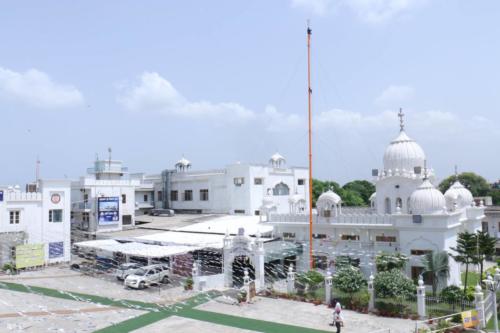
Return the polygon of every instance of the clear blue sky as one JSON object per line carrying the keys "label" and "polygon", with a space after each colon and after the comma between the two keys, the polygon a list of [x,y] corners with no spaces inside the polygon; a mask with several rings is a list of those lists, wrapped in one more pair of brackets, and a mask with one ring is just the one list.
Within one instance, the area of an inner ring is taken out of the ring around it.
{"label": "clear blue sky", "polygon": [[432,166],[441,178],[451,174],[456,163],[461,171],[476,171],[490,180],[499,179],[500,33],[500,1],[370,0],[284,0],[271,1],[18,1],[2,4],[0,12],[0,90],[2,170],[0,184],[22,183],[34,179],[35,159],[40,155],[43,178],[75,178],[83,174],[97,154],[105,157],[108,146],[113,148],[113,157],[124,161],[131,171],[157,172],[170,167],[183,155],[192,161],[194,169],[215,168],[234,162],[264,162],[277,150],[287,158],[290,165],[307,165],[306,92],[306,20],[310,17],[313,34],[314,173],[315,177],[343,182],[370,177],[371,169],[382,166],[383,150],[399,129],[395,112],[401,106],[405,109],[407,133],[422,145]]}

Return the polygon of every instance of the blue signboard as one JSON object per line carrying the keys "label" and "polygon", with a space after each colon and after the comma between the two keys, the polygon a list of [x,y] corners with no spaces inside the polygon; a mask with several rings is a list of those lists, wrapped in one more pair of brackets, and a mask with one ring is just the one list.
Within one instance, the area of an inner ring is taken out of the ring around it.
{"label": "blue signboard", "polygon": [[63,257],[64,255],[64,242],[52,242],[50,243],[49,244],[49,258],[56,258]]}
{"label": "blue signboard", "polygon": [[98,222],[100,225],[113,224],[117,224],[119,221],[119,197],[99,197],[98,200]]}
{"label": "blue signboard", "polygon": [[0,191],[0,202],[3,202],[3,196],[4,192],[2,191]]}

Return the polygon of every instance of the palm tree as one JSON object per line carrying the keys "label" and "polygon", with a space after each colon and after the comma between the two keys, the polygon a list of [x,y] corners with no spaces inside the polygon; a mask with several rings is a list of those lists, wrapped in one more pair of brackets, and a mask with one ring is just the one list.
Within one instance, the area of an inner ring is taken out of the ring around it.
{"label": "palm tree", "polygon": [[430,274],[432,278],[432,288],[433,296],[436,296],[438,286],[442,284],[450,276],[449,269],[448,255],[446,251],[442,251],[437,253],[431,252],[426,254],[421,260],[424,267],[424,273]]}

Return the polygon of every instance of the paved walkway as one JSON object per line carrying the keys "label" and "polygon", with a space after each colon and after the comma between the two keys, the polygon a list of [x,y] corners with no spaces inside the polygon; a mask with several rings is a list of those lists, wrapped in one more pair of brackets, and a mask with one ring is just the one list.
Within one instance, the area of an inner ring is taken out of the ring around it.
{"label": "paved walkway", "polygon": [[99,333],[116,333],[131,332],[152,324],[172,316],[180,317],[247,330],[268,333],[279,333],[283,332],[292,333],[326,333],[327,331],[318,330],[309,328],[241,317],[226,314],[194,309],[194,308],[220,295],[218,292],[212,292],[201,294],[181,302],[171,305],[165,306],[157,304],[126,300],[120,300],[94,295],[63,291],[47,288],[31,286],[8,282],[0,282],[0,289],[28,293],[32,293],[56,298],[86,302],[115,307],[133,309],[147,311],[147,313],[141,315],[97,331]]}

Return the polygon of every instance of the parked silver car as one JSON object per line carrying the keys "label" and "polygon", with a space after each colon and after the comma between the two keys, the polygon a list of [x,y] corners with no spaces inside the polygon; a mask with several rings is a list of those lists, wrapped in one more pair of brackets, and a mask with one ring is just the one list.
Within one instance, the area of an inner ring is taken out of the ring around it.
{"label": "parked silver car", "polygon": [[170,271],[168,266],[159,264],[157,265],[152,265],[143,267],[138,270],[133,274],[127,276],[124,282],[124,286],[136,289],[143,289],[152,285],[158,285],[161,283],[169,283],[169,275]]}
{"label": "parked silver car", "polygon": [[125,280],[128,276],[137,272],[143,265],[135,263],[125,263],[121,264],[117,269],[116,268],[115,275],[118,280]]}

